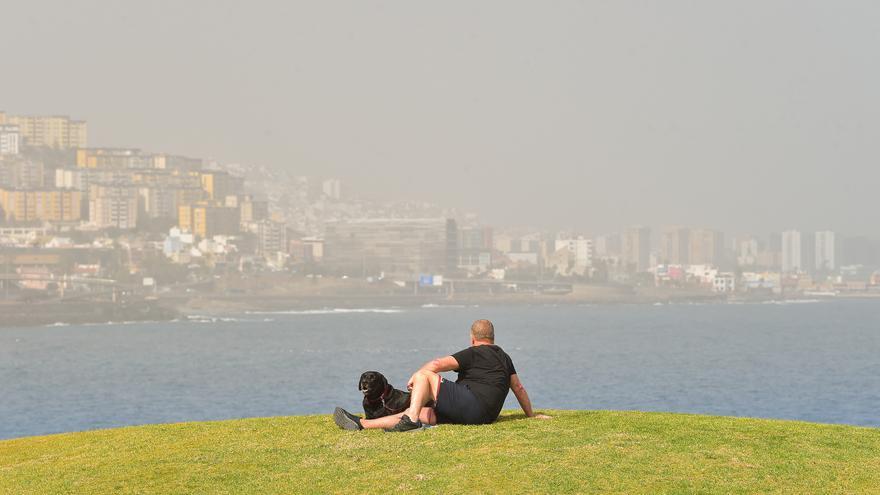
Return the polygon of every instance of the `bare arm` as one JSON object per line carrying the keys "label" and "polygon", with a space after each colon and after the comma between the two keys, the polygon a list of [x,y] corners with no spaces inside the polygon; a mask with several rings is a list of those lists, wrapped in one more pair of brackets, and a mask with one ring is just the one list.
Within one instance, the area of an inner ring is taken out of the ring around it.
{"label": "bare arm", "polygon": [[549,419],[552,417],[547,415],[536,413],[533,411],[530,399],[524,387],[517,374],[512,374],[510,382],[510,387],[517,399],[527,417],[541,419]]}
{"label": "bare arm", "polygon": [[453,356],[444,356],[446,357],[437,358],[430,361],[421,367],[422,370],[430,371],[436,373],[455,370],[459,368],[459,364]]}
{"label": "bare arm", "polygon": [[534,415],[530,399],[526,390],[519,378],[517,374],[512,374],[510,381],[510,387],[527,417],[533,417]]}
{"label": "bare arm", "polygon": [[[441,372],[457,370],[459,368],[459,364],[453,356],[447,356],[434,359],[424,364],[419,371],[429,371],[435,373],[441,373]],[[406,387],[411,390],[415,375],[419,372],[417,371],[410,379]]]}

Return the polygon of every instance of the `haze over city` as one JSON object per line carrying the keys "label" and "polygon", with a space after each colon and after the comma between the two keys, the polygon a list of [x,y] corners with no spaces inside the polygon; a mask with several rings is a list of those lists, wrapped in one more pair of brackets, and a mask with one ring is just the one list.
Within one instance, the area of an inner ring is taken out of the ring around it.
{"label": "haze over city", "polygon": [[874,493],[880,485],[880,223],[880,3],[863,0],[666,0],[303,1],[299,0],[8,0],[0,5],[0,392],[0,493],[53,493],[399,493]]}
{"label": "haze over city", "polygon": [[68,114],[89,122],[89,146],[125,146],[269,167],[305,175],[337,176],[370,197],[423,200],[477,212],[486,223],[576,229],[597,233],[632,224],[682,224],[761,234],[791,228],[877,235],[875,208],[878,154],[880,63],[878,59],[880,6],[873,2],[555,2],[551,3],[495,2],[394,3],[386,2],[154,2],[142,3],[35,1],[4,4],[3,33],[18,48],[5,51],[0,89],[0,109],[15,114]]}

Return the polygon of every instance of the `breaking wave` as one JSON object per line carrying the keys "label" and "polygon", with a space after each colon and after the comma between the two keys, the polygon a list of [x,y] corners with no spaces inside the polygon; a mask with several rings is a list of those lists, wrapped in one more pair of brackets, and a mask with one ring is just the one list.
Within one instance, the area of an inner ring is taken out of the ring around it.
{"label": "breaking wave", "polygon": [[246,314],[264,315],[266,314],[281,315],[315,315],[338,314],[365,313],[393,314],[405,312],[401,309],[391,308],[326,308],[324,309],[298,310],[264,311],[250,311]]}
{"label": "breaking wave", "polygon": [[240,322],[271,322],[275,320],[270,318],[256,319],[247,319],[231,317],[212,316],[202,315],[190,315],[186,317],[186,322],[197,323],[217,323]]}

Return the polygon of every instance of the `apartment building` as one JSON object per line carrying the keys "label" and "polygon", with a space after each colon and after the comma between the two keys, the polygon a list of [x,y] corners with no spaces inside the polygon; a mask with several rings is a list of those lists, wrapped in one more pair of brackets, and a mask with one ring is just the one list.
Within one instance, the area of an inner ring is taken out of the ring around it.
{"label": "apartment building", "polygon": [[22,145],[37,147],[46,147],[58,149],[83,148],[87,146],[87,126],[86,121],[72,120],[67,116],[32,116],[10,115],[0,111],[0,125],[8,125],[17,126]]}
{"label": "apartment building", "polygon": [[0,207],[2,218],[9,222],[31,222],[35,221],[56,222],[73,222],[81,220],[82,202],[82,195],[80,191],[54,189],[10,189],[0,188]]}
{"label": "apartment building", "polygon": [[136,228],[138,219],[139,194],[137,188],[126,185],[106,184],[93,184],[89,190],[89,222],[100,228],[107,228],[112,227],[122,229],[131,229]]}

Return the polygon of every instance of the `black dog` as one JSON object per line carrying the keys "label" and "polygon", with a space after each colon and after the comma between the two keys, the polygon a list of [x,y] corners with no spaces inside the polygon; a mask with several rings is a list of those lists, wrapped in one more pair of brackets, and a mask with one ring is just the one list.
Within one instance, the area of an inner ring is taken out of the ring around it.
{"label": "black dog", "polygon": [[411,394],[394,388],[390,385],[384,375],[376,371],[367,371],[362,374],[359,381],[359,389],[363,394],[363,407],[367,419],[373,419],[403,412],[409,407]]}

